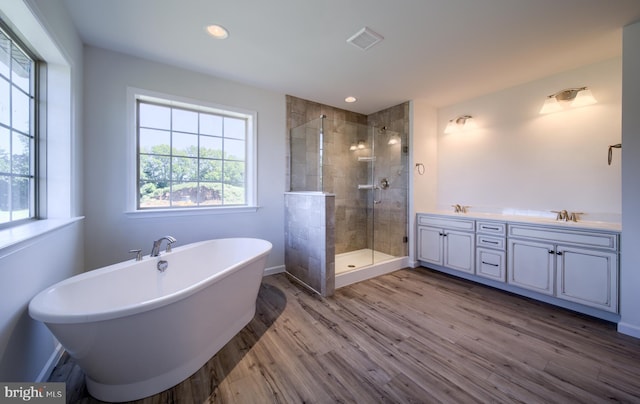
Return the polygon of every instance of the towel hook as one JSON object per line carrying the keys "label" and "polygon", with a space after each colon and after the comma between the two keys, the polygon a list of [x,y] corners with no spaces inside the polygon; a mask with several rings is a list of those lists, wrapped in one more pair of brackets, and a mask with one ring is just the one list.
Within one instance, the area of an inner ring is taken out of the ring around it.
{"label": "towel hook", "polygon": [[619,144],[611,145],[609,145],[608,152],[608,165],[611,165],[612,161],[612,149],[615,148],[621,148],[622,146],[622,144],[620,142]]}

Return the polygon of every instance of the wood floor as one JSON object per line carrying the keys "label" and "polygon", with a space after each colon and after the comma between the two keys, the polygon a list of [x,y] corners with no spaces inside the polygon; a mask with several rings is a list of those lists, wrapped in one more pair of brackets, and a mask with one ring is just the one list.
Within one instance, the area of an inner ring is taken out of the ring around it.
{"label": "wood floor", "polygon": [[[332,298],[323,298],[310,294],[293,284],[282,274],[265,278],[259,294],[256,317],[198,372],[174,388],[139,402],[144,403],[453,403],[495,402],[556,403],[640,402],[640,340],[616,333],[615,325],[422,268],[404,270],[339,289]],[[55,370],[50,381],[66,381],[69,402],[97,403],[86,391],[81,370],[69,360]]]}

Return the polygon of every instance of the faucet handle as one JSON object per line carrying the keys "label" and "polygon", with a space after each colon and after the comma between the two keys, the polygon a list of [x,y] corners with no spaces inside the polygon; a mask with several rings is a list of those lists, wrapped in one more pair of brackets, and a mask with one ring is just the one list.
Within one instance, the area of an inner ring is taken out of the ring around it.
{"label": "faucet handle", "polygon": [[569,217],[569,221],[570,220],[574,222],[577,222],[579,218],[579,215],[583,215],[585,213],[581,212],[571,212]]}
{"label": "faucet handle", "polygon": [[165,251],[166,253],[170,253],[172,250],[172,244],[177,242],[177,241],[174,237],[170,236],[166,236],[165,238],[167,239],[167,246]]}
{"label": "faucet handle", "polygon": [[140,249],[133,249],[128,251],[130,252],[128,253],[135,253],[136,255],[135,260],[137,261],[141,261],[142,259],[142,250]]}

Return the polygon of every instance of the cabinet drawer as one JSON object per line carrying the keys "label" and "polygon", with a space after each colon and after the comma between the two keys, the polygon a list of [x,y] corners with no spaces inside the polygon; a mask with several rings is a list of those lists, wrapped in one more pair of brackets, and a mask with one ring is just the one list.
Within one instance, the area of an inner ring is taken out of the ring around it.
{"label": "cabinet drawer", "polygon": [[504,236],[506,235],[506,223],[501,222],[497,222],[477,221],[476,228],[478,233],[489,234]]}
{"label": "cabinet drawer", "polygon": [[475,231],[475,221],[467,219],[457,219],[438,216],[432,216],[418,215],[418,225],[425,225],[444,228],[471,231]]}
{"label": "cabinet drawer", "polygon": [[518,225],[509,225],[508,230],[508,237],[513,238],[524,238],[545,241],[550,241],[554,243],[568,243],[576,245],[600,248],[613,249],[617,249],[618,237],[616,233],[602,233],[574,230],[567,230],[542,227]]}
{"label": "cabinet drawer", "polygon": [[481,248],[476,249],[476,275],[487,278],[503,282],[506,280],[506,253],[502,251],[489,250]]}
{"label": "cabinet drawer", "polygon": [[476,244],[479,247],[484,247],[502,250],[504,250],[506,245],[505,242],[505,238],[501,237],[496,237],[480,234],[475,237],[477,237]]}

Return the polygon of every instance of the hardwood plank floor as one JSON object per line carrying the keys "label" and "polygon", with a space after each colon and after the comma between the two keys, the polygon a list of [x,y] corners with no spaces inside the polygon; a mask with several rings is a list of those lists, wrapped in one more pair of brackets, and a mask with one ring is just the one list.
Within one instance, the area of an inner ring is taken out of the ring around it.
{"label": "hardwood plank floor", "polygon": [[[138,402],[142,404],[161,403],[471,403],[501,402],[556,403],[640,402],[640,340],[617,333],[613,324],[419,267],[402,270],[340,289],[330,299],[313,295],[293,284],[282,274],[265,278],[261,287],[254,319],[201,369],[188,379],[171,389]],[[99,403],[86,392],[81,370],[66,355],[52,375],[50,381],[66,381],[69,403]]]}

